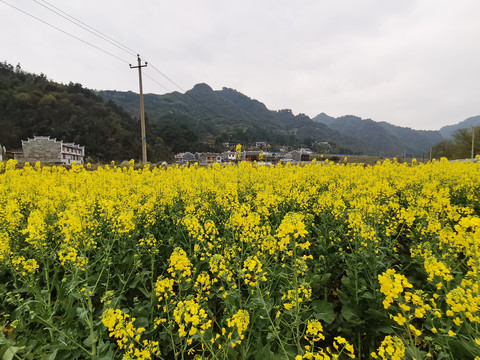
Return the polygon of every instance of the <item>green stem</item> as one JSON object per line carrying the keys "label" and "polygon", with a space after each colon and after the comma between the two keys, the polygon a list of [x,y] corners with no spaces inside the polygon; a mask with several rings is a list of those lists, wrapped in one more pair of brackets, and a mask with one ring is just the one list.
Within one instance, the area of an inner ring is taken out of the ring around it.
{"label": "green stem", "polygon": [[155,297],[155,291],[154,272],[154,264],[155,258],[153,254],[151,252],[151,295],[150,306],[151,308],[150,321],[153,321],[154,317],[154,309],[155,307],[154,303]]}
{"label": "green stem", "polygon": [[91,297],[89,295],[88,300],[88,306],[89,310],[88,315],[88,324],[90,331],[90,335],[92,346],[92,357],[95,358],[97,354],[96,343],[95,335],[94,332],[93,313],[93,306],[91,301]]}
{"label": "green stem", "polygon": [[[174,356],[175,359],[177,359],[176,348],[174,340],[172,331],[165,326],[164,325],[165,330],[166,328],[170,336],[170,338],[172,345],[172,349]],[[167,324],[169,325],[171,320],[170,319],[170,315],[168,311],[168,303],[166,298],[165,301],[165,308],[167,309],[166,314],[167,312]]]}
{"label": "green stem", "polygon": [[263,297],[263,295],[259,288],[258,284],[257,282],[256,287],[256,288],[260,296],[262,303],[263,307],[265,310],[267,314],[268,319],[272,327],[273,333],[274,331],[275,336],[279,342],[281,348],[287,359],[289,358],[288,354],[283,345],[283,341],[282,341],[278,332],[270,316],[270,312],[267,309],[265,301]]}
{"label": "green stem", "polygon": [[36,318],[38,319],[47,326],[50,331],[52,329],[57,332],[66,338],[79,348],[86,352],[88,355],[93,356],[93,353],[89,351],[84,347],[77,342],[62,331],[54,326],[53,324],[37,315]]}
{"label": "green stem", "polygon": [[219,359],[211,346],[208,341],[204,341],[203,333],[202,335],[200,332],[200,337],[203,344],[205,344],[207,348],[210,352],[213,357],[213,358],[218,359]]}

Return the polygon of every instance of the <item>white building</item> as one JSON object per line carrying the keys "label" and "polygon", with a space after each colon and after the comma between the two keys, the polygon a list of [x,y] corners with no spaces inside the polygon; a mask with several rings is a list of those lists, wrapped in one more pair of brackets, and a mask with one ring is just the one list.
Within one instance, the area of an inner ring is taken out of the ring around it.
{"label": "white building", "polygon": [[52,163],[57,164],[70,165],[74,162],[78,164],[83,164],[85,155],[85,147],[72,143],[67,143],[62,141],[58,141],[47,136],[36,136],[32,139],[29,138],[27,141],[22,141],[22,145],[23,155],[21,160],[24,162],[29,162],[33,163],[37,161]]}

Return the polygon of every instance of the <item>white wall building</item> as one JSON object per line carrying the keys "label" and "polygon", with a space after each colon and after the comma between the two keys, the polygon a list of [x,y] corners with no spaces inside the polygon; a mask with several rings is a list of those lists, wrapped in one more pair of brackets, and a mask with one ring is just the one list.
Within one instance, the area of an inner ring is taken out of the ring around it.
{"label": "white wall building", "polygon": [[32,139],[29,138],[27,141],[22,141],[23,154],[22,159],[23,162],[31,162],[33,163],[37,161],[59,164],[70,165],[74,162],[78,164],[83,164],[85,155],[85,147],[72,143],[67,143],[62,141],[58,141],[47,136],[36,136]]}

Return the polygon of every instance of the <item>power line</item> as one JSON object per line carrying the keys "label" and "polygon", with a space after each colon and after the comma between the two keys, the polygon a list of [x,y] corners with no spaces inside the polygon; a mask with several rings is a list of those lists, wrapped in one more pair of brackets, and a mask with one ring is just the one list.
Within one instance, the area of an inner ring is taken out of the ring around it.
{"label": "power line", "polygon": [[112,38],[98,30],[81,21],[51,4],[44,0],[40,0],[44,3],[48,5],[48,6],[41,3],[37,0],[33,0],[34,2],[63,18],[107,42],[115,46],[121,50],[131,55],[135,55],[138,53],[133,50]]}
{"label": "power line", "polygon": [[149,61],[149,65],[156,71],[171,83],[174,85],[181,91],[201,106],[203,107],[214,116],[216,115],[214,112],[205,105],[198,100],[188,92],[186,91],[179,85],[162,72]]}
{"label": "power line", "polygon": [[187,92],[175,82],[172,80],[166,75],[162,72],[149,61],[149,63],[153,69],[161,75],[171,83],[177,87],[177,88],[183,92]]}
{"label": "power line", "polygon": [[[165,90],[168,91],[172,91],[166,87],[162,84],[147,74],[144,74],[144,76],[148,78],[155,83],[161,87]],[[147,64],[151,65],[150,63]]]}
{"label": "power line", "polygon": [[115,58],[120,61],[124,62],[124,63],[128,64],[130,63],[121,58],[95,45],[72,34],[53,25],[44,20],[41,19],[15,6],[10,4],[3,0],[0,0],[0,2],[1,2],[13,8],[18,11],[39,21],[50,27],[67,35],[92,47],[110,56]]}
{"label": "power line", "polygon": [[202,103],[193,96],[187,91],[186,91],[179,85],[162,72],[150,62],[149,61],[149,65],[156,71],[166,79],[174,85],[180,90],[202,107],[204,108],[214,116],[216,116],[216,114],[204,104]]}
{"label": "power line", "polygon": [[[38,0],[32,0],[36,3],[72,23],[80,27],[107,42],[115,46],[121,50],[131,55],[137,53],[132,49],[100,31],[83,22],[46,1],[40,0],[49,6],[41,4]],[[90,46],[118,60],[130,65],[130,63],[106,50],[66,31],[44,20],[2,0],[0,0],[3,3],[26,15],[31,17],[43,23],[48,26]],[[210,113],[211,115],[216,116],[215,112],[198,100],[155,66],[149,60],[149,65],[158,73],[186,95]],[[144,75],[167,91],[172,91],[147,74]],[[173,92],[172,94],[183,101]]]}

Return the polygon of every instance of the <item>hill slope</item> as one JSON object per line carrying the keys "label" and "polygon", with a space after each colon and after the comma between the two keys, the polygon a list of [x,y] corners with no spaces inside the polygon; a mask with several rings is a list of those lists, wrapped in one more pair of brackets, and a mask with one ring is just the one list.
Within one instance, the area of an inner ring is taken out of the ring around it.
{"label": "hill slope", "polygon": [[461,129],[467,129],[471,130],[473,126],[480,126],[480,115],[478,116],[471,117],[459,123],[452,125],[448,125],[443,127],[439,130],[442,135],[445,139],[453,139],[456,132]]}
{"label": "hill slope", "polygon": [[381,154],[395,154],[399,155],[405,153],[418,156],[429,151],[430,147],[443,140],[443,137],[439,131],[426,131],[396,126],[385,122],[376,122],[370,119],[362,119],[358,117],[350,115],[334,118],[322,113],[312,119],[322,123],[345,135],[354,136],[358,137],[368,142],[373,152]]}
{"label": "hill slope", "polygon": [[0,64],[0,143],[10,149],[21,149],[21,141],[36,135],[44,135],[85,146],[87,158],[100,161],[121,160],[131,158],[140,152],[139,130],[137,124],[128,114],[113,103],[107,104],[99,96],[77,84],[71,83],[67,85],[59,84],[48,80],[44,74],[36,75],[23,72],[19,66],[15,69],[5,62]]}
{"label": "hill slope", "polygon": [[[148,94],[144,96],[144,107],[151,125],[162,134],[166,132],[180,132],[180,129],[191,132],[204,142],[214,143],[218,146],[224,142],[239,142],[251,144],[257,141],[266,141],[275,147],[286,145],[294,147],[303,146],[315,147],[315,143],[329,142],[335,151],[350,152],[362,152],[369,148],[364,142],[355,137],[345,136],[321,123],[315,122],[303,114],[295,115],[290,110],[270,111],[264,104],[245,95],[233,89],[225,88],[215,91],[206,84],[198,84],[184,94],[176,92],[163,95]],[[138,114],[139,104],[138,95],[131,92],[105,91],[98,91],[99,95],[105,99],[114,101],[131,114]],[[184,151],[188,146],[191,151],[191,144],[184,143],[181,138],[168,137],[163,137],[167,144],[177,151]]]}

